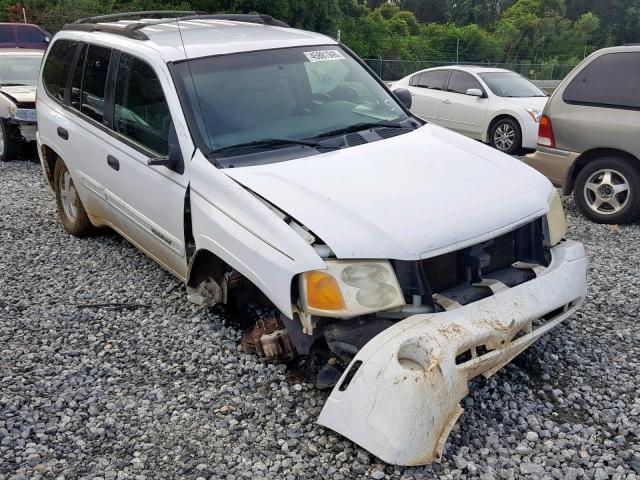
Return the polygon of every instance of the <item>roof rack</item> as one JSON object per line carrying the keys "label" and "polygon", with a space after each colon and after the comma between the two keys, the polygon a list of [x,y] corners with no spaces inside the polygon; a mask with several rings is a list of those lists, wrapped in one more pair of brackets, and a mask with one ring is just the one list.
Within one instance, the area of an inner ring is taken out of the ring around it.
{"label": "roof rack", "polygon": [[177,18],[187,16],[207,15],[206,12],[198,11],[187,11],[165,10],[158,10],[154,11],[146,11],[126,12],[122,12],[83,18],[77,20],[72,24],[94,24],[102,22],[110,22],[128,19],[132,17],[148,18],[164,16],[162,18]]}
{"label": "roof rack", "polygon": [[[267,15],[231,14],[208,14],[196,11],[169,11],[162,11],[126,12],[84,18],[78,20],[71,24],[64,25],[63,30],[94,32],[102,32],[115,34],[138,40],[149,40],[148,36],[140,30],[149,26],[164,24],[175,21],[200,20],[224,20],[251,23],[289,28],[289,25],[284,22]],[[140,17],[152,20],[129,23],[124,23],[120,26],[114,23],[109,24],[104,22],[118,22],[133,17]],[[165,16],[154,21],[152,17]]]}

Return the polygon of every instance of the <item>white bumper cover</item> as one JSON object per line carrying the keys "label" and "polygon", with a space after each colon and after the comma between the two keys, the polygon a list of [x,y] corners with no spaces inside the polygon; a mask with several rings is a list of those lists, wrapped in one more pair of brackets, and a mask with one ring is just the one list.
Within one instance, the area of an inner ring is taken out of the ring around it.
{"label": "white bumper cover", "polygon": [[[332,392],[319,417],[318,423],[343,435],[388,463],[404,465],[427,464],[439,459],[450,430],[463,410],[458,403],[468,392],[467,382],[479,374],[492,375],[551,329],[575,312],[586,297],[586,259],[583,247],[579,242],[567,241],[552,249],[552,263],[534,279],[471,304],[440,313],[412,316],[377,335],[361,349]],[[456,356],[469,351],[472,359],[456,364]],[[487,347],[478,352],[475,347]]]}

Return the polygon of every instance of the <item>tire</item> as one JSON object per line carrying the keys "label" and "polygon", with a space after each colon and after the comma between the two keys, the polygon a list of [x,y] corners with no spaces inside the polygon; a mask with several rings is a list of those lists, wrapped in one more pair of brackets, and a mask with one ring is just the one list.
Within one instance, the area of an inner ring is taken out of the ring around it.
{"label": "tire", "polygon": [[510,117],[505,117],[495,122],[491,127],[489,139],[491,146],[504,153],[511,155],[517,154],[522,149],[522,133],[519,123],[514,119]]}
{"label": "tire", "polygon": [[19,153],[20,149],[20,144],[11,138],[10,132],[10,128],[4,120],[0,119],[0,161],[8,161],[16,159]]}
{"label": "tire", "polygon": [[633,222],[640,216],[640,168],[629,159],[616,156],[607,156],[588,162],[577,175],[574,186],[574,196],[577,207],[586,217],[598,223],[611,224],[621,224]]}
{"label": "tire", "polygon": [[58,158],[55,165],[54,172],[54,185],[58,214],[64,229],[70,234],[79,237],[85,236],[94,232],[95,228],[91,223],[85,210],[75,187],[69,171],[62,160]]}

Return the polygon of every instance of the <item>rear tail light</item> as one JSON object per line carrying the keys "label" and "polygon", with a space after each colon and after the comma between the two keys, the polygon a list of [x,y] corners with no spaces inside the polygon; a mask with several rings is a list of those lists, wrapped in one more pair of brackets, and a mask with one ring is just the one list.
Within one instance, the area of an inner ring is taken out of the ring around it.
{"label": "rear tail light", "polygon": [[555,148],[555,141],[552,127],[551,120],[547,115],[542,115],[539,122],[538,145],[548,147]]}

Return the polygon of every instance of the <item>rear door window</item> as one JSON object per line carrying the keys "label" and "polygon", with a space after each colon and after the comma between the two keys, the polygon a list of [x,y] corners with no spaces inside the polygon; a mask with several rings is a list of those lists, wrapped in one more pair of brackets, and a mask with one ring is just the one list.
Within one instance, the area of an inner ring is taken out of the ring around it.
{"label": "rear door window", "polygon": [[61,102],[64,102],[64,96],[67,80],[74,56],[79,43],[75,41],[65,40],[56,40],[50,48],[43,71],[43,83],[48,93],[55,99]]}
{"label": "rear door window", "polygon": [[439,90],[444,90],[446,82],[449,72],[448,70],[436,70],[438,71],[424,72],[422,73],[419,80],[417,86],[424,88]]}
{"label": "rear door window", "polygon": [[13,43],[15,42],[14,35],[14,26],[12,25],[0,25],[0,43]]}
{"label": "rear door window", "polygon": [[103,120],[105,91],[107,75],[111,54],[111,49],[94,45],[90,45],[87,52],[82,83],[82,89],[80,111],[91,118],[101,123]]}
{"label": "rear door window", "polygon": [[603,55],[595,59],[581,70],[571,81],[563,93],[563,99],[566,103],[616,108],[631,109],[640,109],[640,90],[638,86],[640,78],[640,52],[624,52]]}
{"label": "rear door window", "polygon": [[21,26],[17,28],[18,34],[18,43],[45,43],[45,36],[43,32],[37,28],[29,26]]}
{"label": "rear door window", "polygon": [[450,77],[447,89],[450,92],[462,94],[466,94],[467,89],[476,89],[483,90],[479,82],[471,75],[465,72],[453,70]]}
{"label": "rear door window", "polygon": [[161,156],[166,156],[168,152],[168,138],[171,125],[170,111],[163,92],[162,86],[153,68],[143,61],[123,52],[120,57],[115,89],[114,114],[114,130],[144,148]]}

